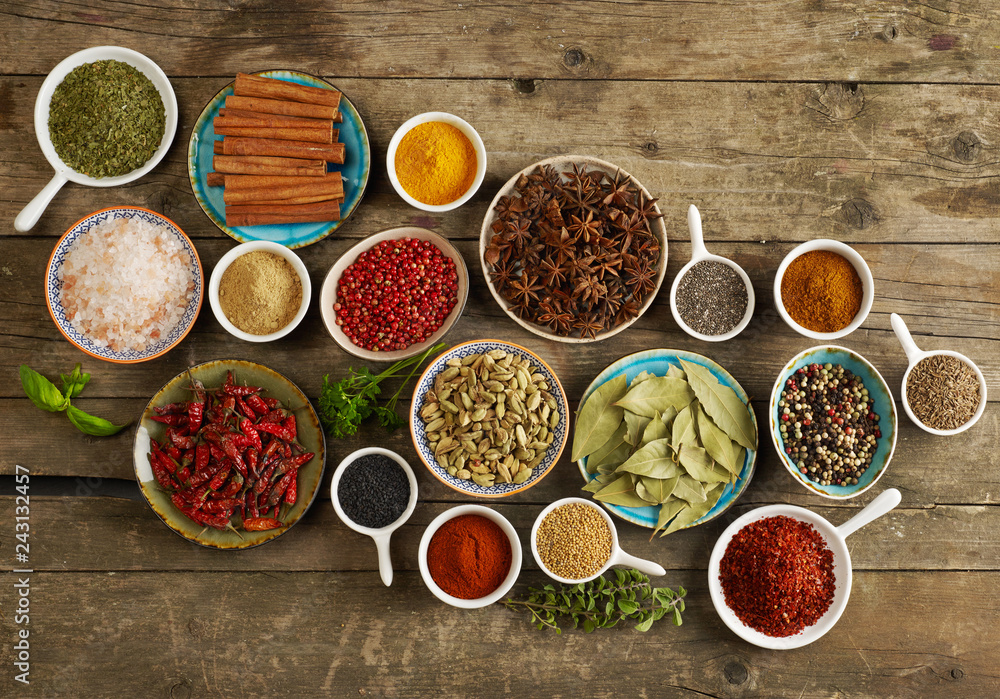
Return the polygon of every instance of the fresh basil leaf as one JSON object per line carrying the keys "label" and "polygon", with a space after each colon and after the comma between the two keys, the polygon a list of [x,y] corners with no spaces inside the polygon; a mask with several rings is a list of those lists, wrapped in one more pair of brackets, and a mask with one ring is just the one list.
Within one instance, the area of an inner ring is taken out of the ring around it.
{"label": "fresh basil leaf", "polygon": [[88,373],[82,373],[81,368],[81,364],[77,363],[71,374],[60,374],[63,384],[63,393],[66,398],[74,398],[78,396],[89,381],[92,376]]}
{"label": "fresh basil leaf", "polygon": [[22,386],[26,394],[38,408],[51,412],[58,412],[66,409],[69,405],[69,399],[63,395],[53,383],[43,376],[26,365],[21,365],[19,370]]}
{"label": "fresh basil leaf", "polygon": [[72,423],[83,433],[94,436],[110,436],[116,434],[128,425],[116,425],[102,418],[91,415],[71,405],[67,407],[67,415]]}

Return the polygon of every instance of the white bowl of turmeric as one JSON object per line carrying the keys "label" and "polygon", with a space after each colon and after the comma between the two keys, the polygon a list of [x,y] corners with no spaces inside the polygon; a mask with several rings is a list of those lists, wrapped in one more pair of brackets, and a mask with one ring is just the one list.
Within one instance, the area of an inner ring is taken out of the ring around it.
{"label": "white bowl of turmeric", "polygon": [[306,314],[311,298],[311,283],[307,269],[299,257],[284,245],[267,241],[253,241],[236,246],[223,256],[213,271],[208,288],[209,302],[216,318],[226,331],[238,338],[252,342],[268,342],[287,335],[299,324]]}
{"label": "white bowl of turmeric", "polygon": [[428,212],[444,212],[457,208],[472,198],[484,180],[487,161],[486,149],[477,131],[463,119],[445,112],[428,112],[412,117],[399,127],[390,141],[387,153],[387,171],[393,187],[403,200],[412,206]]}

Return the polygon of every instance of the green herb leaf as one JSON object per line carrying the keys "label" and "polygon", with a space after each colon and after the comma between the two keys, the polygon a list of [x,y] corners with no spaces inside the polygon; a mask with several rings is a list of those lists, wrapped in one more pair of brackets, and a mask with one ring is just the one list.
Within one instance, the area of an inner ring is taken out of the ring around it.
{"label": "green herb leaf", "polygon": [[128,425],[116,425],[105,419],[91,415],[71,405],[67,407],[67,415],[71,422],[83,433],[94,436],[110,436],[116,434]]}
{"label": "green herb leaf", "polygon": [[651,417],[638,415],[629,411],[624,411],[624,423],[626,427],[626,432],[625,441],[633,447],[640,447],[642,440],[642,435],[652,419]]}
{"label": "green herb leaf", "polygon": [[700,365],[681,360],[682,365],[686,371],[691,387],[707,413],[730,438],[748,449],[756,449],[756,434],[752,414],[747,405],[742,402],[733,389],[718,382],[709,369]]}
{"label": "green herb leaf", "polygon": [[703,410],[699,409],[697,416],[697,426],[702,443],[710,456],[724,467],[731,473],[738,473],[732,441],[712,420]]}
{"label": "green herb leaf", "polygon": [[663,414],[671,406],[679,410],[691,402],[695,395],[690,385],[683,380],[671,377],[656,377],[645,380],[639,386],[634,386],[615,404],[636,414],[652,418],[657,413]]}
{"label": "green herb leaf", "polygon": [[635,452],[628,460],[618,467],[617,472],[634,473],[641,476],[650,476],[656,478],[671,478],[682,473],[682,469],[673,461],[673,450],[667,439],[662,439],[651,442]]}
{"label": "green herb leaf", "polygon": [[55,385],[46,378],[26,365],[21,365],[19,370],[21,383],[26,394],[38,408],[51,412],[57,412],[65,410],[69,405],[69,397],[63,395]]}
{"label": "green herb leaf", "polygon": [[624,410],[614,405],[625,393],[627,386],[625,375],[620,374],[598,387],[583,406],[578,415],[571,456],[571,460],[575,461],[594,452],[607,442],[616,431],[622,419]]}
{"label": "green herb leaf", "polygon": [[71,374],[60,374],[63,384],[63,393],[65,397],[70,399],[78,396],[82,390],[90,380],[90,373],[81,373],[81,364],[77,363]]}

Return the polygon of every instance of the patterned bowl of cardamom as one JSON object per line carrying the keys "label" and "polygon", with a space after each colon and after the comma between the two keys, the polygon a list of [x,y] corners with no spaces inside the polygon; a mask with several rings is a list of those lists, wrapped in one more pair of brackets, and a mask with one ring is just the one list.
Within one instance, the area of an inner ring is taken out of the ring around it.
{"label": "patterned bowl of cardamom", "polygon": [[467,122],[457,116],[443,112],[427,112],[413,117],[402,124],[390,140],[386,163],[390,182],[402,199],[412,206],[428,212],[444,212],[452,210],[469,201],[478,190],[485,177],[487,158],[485,146],[477,131]]}
{"label": "patterned bowl of cardamom", "polygon": [[304,318],[311,299],[311,283],[307,269],[298,256],[284,245],[267,241],[253,241],[236,246],[222,257],[212,273],[208,289],[210,305],[218,321],[226,331],[238,338],[251,342],[269,342],[288,335]]}

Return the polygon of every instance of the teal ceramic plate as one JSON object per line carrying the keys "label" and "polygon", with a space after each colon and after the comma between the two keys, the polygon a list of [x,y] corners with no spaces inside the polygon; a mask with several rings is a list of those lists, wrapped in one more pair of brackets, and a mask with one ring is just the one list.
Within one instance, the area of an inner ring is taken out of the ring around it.
{"label": "teal ceramic plate", "polygon": [[[629,355],[611,364],[600,373],[587,388],[580,402],[581,408],[592,393],[601,385],[620,374],[624,373],[629,384],[643,370],[659,376],[664,376],[671,365],[681,369],[679,359],[705,366],[720,383],[733,389],[744,403],[749,403],[748,396],[736,380],[723,368],[712,360],[702,355],[681,350],[651,349]],[[708,522],[722,514],[743,494],[753,475],[758,450],[746,450],[743,467],[735,483],[728,483],[716,505],[701,518],[683,528],[690,528]],[[609,511],[625,520],[648,528],[655,529],[659,514],[659,506],[652,506],[636,508],[600,503]],[[584,479],[588,481],[594,478],[586,469],[587,457],[577,462]],[[759,433],[756,418],[751,412],[759,450]]]}
{"label": "teal ceramic plate", "polygon": [[[793,357],[779,373],[769,401],[768,418],[772,441],[783,464],[797,481],[813,492],[831,499],[847,499],[858,495],[869,489],[884,473],[893,454],[897,435],[897,413],[891,393],[883,378],[871,363],[855,352],[839,346],[827,345],[811,348]],[[839,364],[861,378],[873,401],[874,411],[881,417],[878,425],[882,435],[878,440],[876,451],[871,465],[860,478],[857,485],[835,485],[823,486],[806,478],[798,469],[786,453],[778,425],[779,421],[778,405],[781,390],[785,383],[799,368],[814,363],[822,365],[827,363]]]}
{"label": "teal ceramic plate", "polygon": [[[345,163],[341,165],[328,164],[328,171],[339,171],[344,179],[345,200],[341,206],[341,217],[339,221],[314,223],[276,224],[232,228],[225,225],[225,211],[221,187],[208,187],[205,174],[212,171],[214,133],[213,120],[224,105],[226,97],[233,94],[234,83],[230,83],[212,98],[199,117],[192,132],[188,148],[188,172],[192,189],[203,210],[216,225],[230,236],[240,242],[263,240],[279,243],[291,248],[303,247],[319,241],[334,231],[349,218],[363,197],[370,173],[371,155],[368,135],[362,119],[346,95],[341,95],[340,110],[343,116],[343,123],[334,125],[339,129],[339,140],[345,144]],[[253,74],[316,87],[337,89],[321,79],[307,74],[284,70],[269,70]]]}
{"label": "teal ceramic plate", "polygon": [[[241,360],[216,360],[196,366],[172,379],[154,395],[144,410],[136,431],[133,454],[136,477],[143,494],[151,508],[170,529],[186,539],[206,547],[224,549],[240,549],[253,547],[274,539],[288,531],[302,516],[316,498],[325,466],[325,438],[316,413],[304,393],[286,377],[263,365]],[[182,514],[171,501],[170,494],[160,488],[153,475],[148,459],[151,438],[162,442],[167,426],[151,419],[154,407],[187,400],[191,395],[187,389],[192,375],[210,389],[221,386],[230,369],[236,383],[264,387],[266,396],[278,398],[297,418],[297,439],[314,457],[300,468],[297,482],[298,494],[295,505],[282,517],[287,526],[274,530],[236,533],[201,527]]]}

